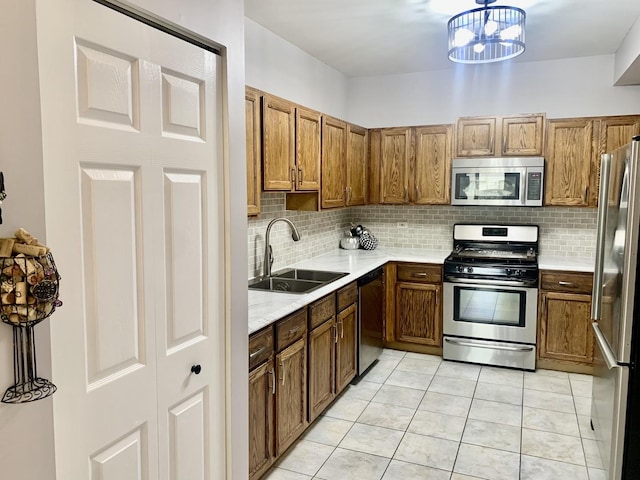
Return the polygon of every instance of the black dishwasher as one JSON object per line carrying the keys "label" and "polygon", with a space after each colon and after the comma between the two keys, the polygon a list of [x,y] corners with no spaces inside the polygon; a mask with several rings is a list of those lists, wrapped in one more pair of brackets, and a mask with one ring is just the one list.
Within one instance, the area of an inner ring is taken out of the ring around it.
{"label": "black dishwasher", "polygon": [[383,343],[384,288],[384,269],[380,267],[359,278],[357,282],[358,286],[359,313],[358,318],[358,378],[367,371],[378,358],[382,351]]}

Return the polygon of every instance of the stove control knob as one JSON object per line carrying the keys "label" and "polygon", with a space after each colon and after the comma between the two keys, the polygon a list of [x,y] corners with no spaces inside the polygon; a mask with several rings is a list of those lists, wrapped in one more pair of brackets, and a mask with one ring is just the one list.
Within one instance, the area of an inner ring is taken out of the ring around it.
{"label": "stove control knob", "polygon": [[512,269],[508,268],[505,269],[505,274],[508,276],[512,275],[515,272]]}
{"label": "stove control knob", "polygon": [[473,269],[472,267],[468,267],[467,269],[467,273],[473,273]]}
{"label": "stove control knob", "polygon": [[456,271],[460,273],[462,273],[464,271],[464,267],[460,265],[456,266]]}

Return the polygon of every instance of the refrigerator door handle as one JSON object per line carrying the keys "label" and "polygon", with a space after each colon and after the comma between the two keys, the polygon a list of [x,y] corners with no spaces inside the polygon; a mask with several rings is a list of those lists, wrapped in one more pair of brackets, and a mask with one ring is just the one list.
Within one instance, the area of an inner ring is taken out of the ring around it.
{"label": "refrigerator door handle", "polygon": [[606,217],[608,204],[609,190],[609,181],[611,166],[612,154],[603,154],[601,158],[600,180],[598,204],[597,221],[596,244],[594,276],[592,292],[591,320],[600,320],[601,316],[603,272],[603,268],[606,226]]}
{"label": "refrigerator door handle", "polygon": [[597,322],[593,322],[592,327],[595,337],[596,342],[601,352],[608,369],[610,370],[614,368],[620,368],[620,365],[618,365],[617,360],[608,345],[604,335],[600,329]]}

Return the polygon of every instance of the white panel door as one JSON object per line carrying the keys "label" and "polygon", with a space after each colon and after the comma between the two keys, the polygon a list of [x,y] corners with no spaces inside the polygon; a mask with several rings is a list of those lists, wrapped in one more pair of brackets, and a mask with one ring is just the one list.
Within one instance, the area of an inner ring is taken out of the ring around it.
{"label": "white panel door", "polygon": [[[65,303],[52,326],[52,376],[59,389],[53,399],[57,474],[59,479],[124,480],[192,480],[225,478],[225,365],[223,317],[223,244],[220,95],[220,64],[217,56],[88,0],[60,0],[56,2],[38,2],[38,39],[48,240],[62,276],[61,297]],[[190,370],[198,364],[198,376]]]}

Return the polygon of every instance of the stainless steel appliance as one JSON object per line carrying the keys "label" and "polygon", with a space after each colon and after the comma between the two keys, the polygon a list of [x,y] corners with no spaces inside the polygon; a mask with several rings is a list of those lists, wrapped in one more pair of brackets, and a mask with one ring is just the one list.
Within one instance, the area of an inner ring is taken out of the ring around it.
{"label": "stainless steel appliance", "polygon": [[358,377],[366,372],[378,358],[382,351],[383,343],[383,320],[384,298],[384,268],[377,268],[358,279],[359,312],[358,319]]}
{"label": "stainless steel appliance", "polygon": [[533,225],[496,225],[456,224],[453,231],[454,249],[444,262],[443,347],[443,358],[454,360],[535,370],[538,279],[538,227]]}
{"label": "stainless steel appliance", "polygon": [[542,202],[544,178],[544,158],[537,157],[527,158],[490,158],[452,159],[452,174],[451,201],[452,205],[524,206],[542,206]]}
{"label": "stainless steel appliance", "polygon": [[640,136],[636,136],[630,144],[602,157],[599,197],[596,256],[592,302],[592,316],[595,341],[595,369],[593,383],[591,419],[601,459],[609,480],[637,479],[640,471],[640,376],[638,369],[640,358],[640,290],[637,279],[638,265],[638,244],[640,224]]}

